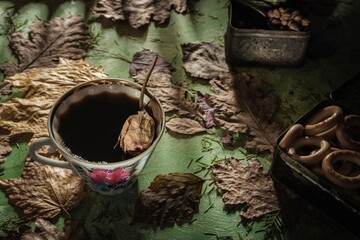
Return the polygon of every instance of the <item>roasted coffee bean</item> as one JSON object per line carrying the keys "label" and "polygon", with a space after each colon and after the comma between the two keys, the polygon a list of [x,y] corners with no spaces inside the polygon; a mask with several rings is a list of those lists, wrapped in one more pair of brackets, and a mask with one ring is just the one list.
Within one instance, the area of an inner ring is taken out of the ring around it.
{"label": "roasted coffee bean", "polygon": [[293,18],[301,13],[300,12],[299,10],[296,10],[291,13],[291,18]]}
{"label": "roasted coffee bean", "polygon": [[311,22],[307,19],[305,18],[301,20],[301,23],[303,27],[308,27],[310,23]]}
{"label": "roasted coffee bean", "polygon": [[285,13],[282,14],[282,17],[288,20],[289,18],[290,20],[291,14],[285,12]]}
{"label": "roasted coffee bean", "polygon": [[300,21],[304,18],[303,17],[300,13],[299,15],[296,15],[293,19],[296,21]]}
{"label": "roasted coffee bean", "polygon": [[304,29],[309,26],[310,22],[308,19],[304,18],[304,17],[299,10],[292,10],[288,8],[279,7],[268,11],[267,15],[269,18],[269,22],[274,26],[276,26],[281,29],[288,30],[300,31]]}
{"label": "roasted coffee bean", "polygon": [[276,18],[280,18],[281,14],[279,10],[278,9],[274,9],[273,12],[273,16]]}
{"label": "roasted coffee bean", "polygon": [[290,18],[291,20],[290,15],[285,15],[285,14],[281,16],[280,19],[283,20],[290,20]]}
{"label": "roasted coffee bean", "polygon": [[294,22],[288,25],[289,30],[290,29],[296,31],[300,31],[300,26],[296,23]]}
{"label": "roasted coffee bean", "polygon": [[273,25],[280,25],[281,23],[282,22],[278,19],[274,18],[270,20],[270,23]]}

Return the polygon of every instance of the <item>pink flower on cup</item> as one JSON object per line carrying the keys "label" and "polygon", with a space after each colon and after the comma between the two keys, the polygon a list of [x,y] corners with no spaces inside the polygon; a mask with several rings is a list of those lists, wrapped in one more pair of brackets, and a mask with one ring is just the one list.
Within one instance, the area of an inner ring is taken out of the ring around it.
{"label": "pink flower on cup", "polygon": [[117,183],[125,181],[130,175],[130,173],[124,171],[124,168],[118,168],[113,170],[97,169],[93,170],[89,175],[93,182],[99,184],[106,183],[110,185],[113,185]]}

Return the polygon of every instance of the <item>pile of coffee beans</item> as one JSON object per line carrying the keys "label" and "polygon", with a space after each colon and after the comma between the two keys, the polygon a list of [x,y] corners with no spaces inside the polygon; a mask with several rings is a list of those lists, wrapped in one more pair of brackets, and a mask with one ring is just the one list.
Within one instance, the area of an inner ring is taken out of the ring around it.
{"label": "pile of coffee beans", "polygon": [[310,21],[306,18],[303,15],[299,10],[293,10],[289,8],[280,7],[278,8],[269,10],[267,13],[268,18],[270,23],[272,27],[284,30],[303,31],[309,27]]}

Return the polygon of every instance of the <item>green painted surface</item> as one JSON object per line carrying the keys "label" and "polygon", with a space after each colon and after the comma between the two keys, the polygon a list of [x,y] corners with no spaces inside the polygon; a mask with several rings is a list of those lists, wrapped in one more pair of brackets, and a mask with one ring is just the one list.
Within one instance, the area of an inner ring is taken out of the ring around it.
{"label": "green painted surface", "polygon": [[[188,138],[175,138],[166,132],[137,183],[129,192],[113,197],[101,196],[93,192],[75,209],[69,213],[82,223],[89,239],[152,239],[156,240],[175,239],[199,240],[204,239],[265,239],[263,222],[262,218],[249,225],[243,224],[238,211],[230,212],[225,211],[220,195],[208,180],[204,185],[204,193],[200,203],[199,210],[192,223],[160,229],[154,229],[145,225],[129,225],[135,201],[139,192],[147,187],[156,175],[174,172],[190,172],[209,180],[212,179],[207,170],[199,171],[201,166],[191,160],[204,156],[201,160],[204,164],[210,164],[213,160],[233,156],[243,159],[247,158],[239,148],[233,151],[223,149],[217,142],[218,136],[209,134]],[[84,60],[95,66],[102,66],[109,77],[114,77],[130,79],[129,68],[133,54],[145,48],[159,53],[164,58],[173,64],[176,69],[173,75],[174,81],[187,80],[194,89],[207,91],[208,87],[189,78],[182,68],[181,44],[201,40],[208,41],[221,46],[225,45],[223,37],[227,26],[227,1],[191,0],[192,12],[183,15],[172,12],[168,23],[162,26],[157,26],[153,23],[140,29],[132,29],[127,23],[106,21],[101,22],[89,21],[88,27],[93,39],[93,46]],[[237,69],[260,77],[271,85],[274,94],[281,99],[280,110],[277,117],[287,124],[292,123],[319,101],[327,98],[331,92],[360,70],[360,15],[353,9],[360,10],[360,4],[349,0],[339,1],[334,11],[334,19],[341,20],[343,25],[333,29],[324,27],[326,23],[322,23],[316,33],[337,46],[336,54],[327,58],[307,58],[302,66],[297,68],[276,68],[242,67]],[[0,1],[0,63],[7,61],[16,61],[8,46],[8,34],[14,31],[27,32],[32,21],[38,19],[48,20],[56,16],[67,17],[74,15],[89,17],[89,8],[93,5],[93,1]],[[309,206],[300,204],[303,200],[292,196],[287,207],[292,221],[286,222],[283,234],[283,239],[351,239],[348,235]],[[1,178],[9,178],[20,176],[25,158],[27,154],[26,143],[21,143],[13,150],[6,163],[2,165]],[[4,226],[9,219],[16,219],[20,210],[9,205],[4,192],[0,192],[0,226]],[[61,228],[65,214],[53,220]],[[204,148],[204,140],[211,143],[211,152]],[[265,159],[260,159],[266,170],[271,163]],[[12,16],[13,26],[6,20],[8,14]],[[5,235],[4,231],[0,229],[0,237]]]}

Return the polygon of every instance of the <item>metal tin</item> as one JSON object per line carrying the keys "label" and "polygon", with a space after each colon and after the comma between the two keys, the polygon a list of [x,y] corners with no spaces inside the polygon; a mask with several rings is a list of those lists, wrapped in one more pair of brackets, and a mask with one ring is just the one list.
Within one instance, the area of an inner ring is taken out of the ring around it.
{"label": "metal tin", "polygon": [[[360,239],[360,229],[358,225],[360,221],[360,206],[350,199],[352,197],[347,193],[336,187],[325,179],[319,177],[306,167],[292,158],[279,148],[278,144],[287,132],[287,130],[280,135],[276,143],[273,159],[270,170],[270,173],[275,182],[278,184],[284,185],[318,209],[349,233]],[[327,106],[332,105],[340,106],[344,110],[346,114],[350,114],[349,110],[344,106],[332,100],[326,100],[319,103],[303,116],[294,123],[304,123],[306,119],[308,119],[310,115]]]}
{"label": "metal tin", "polygon": [[310,31],[301,32],[281,30],[275,30],[252,28],[254,29],[242,28],[238,28],[234,26],[235,18],[239,14],[240,6],[235,3],[230,3],[229,8],[229,17],[227,29],[225,36],[225,54],[227,62],[232,66],[238,66],[251,64],[254,65],[281,66],[293,66],[300,65],[304,60],[310,36]]}
{"label": "metal tin", "polygon": [[335,101],[340,103],[344,105],[348,108],[354,113],[358,115],[360,115],[360,72],[359,72],[349,80],[337,89],[331,93],[330,97]]}

